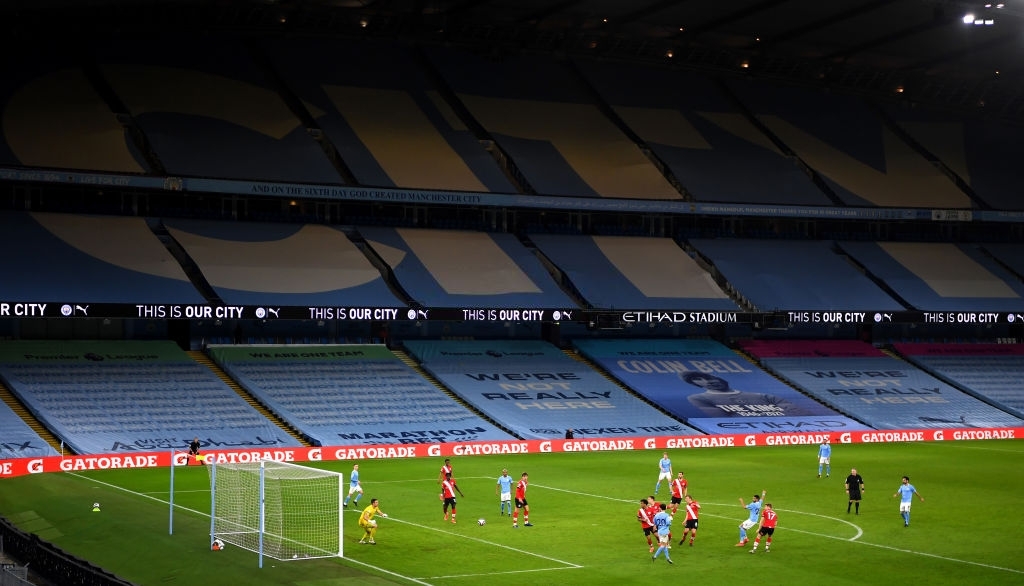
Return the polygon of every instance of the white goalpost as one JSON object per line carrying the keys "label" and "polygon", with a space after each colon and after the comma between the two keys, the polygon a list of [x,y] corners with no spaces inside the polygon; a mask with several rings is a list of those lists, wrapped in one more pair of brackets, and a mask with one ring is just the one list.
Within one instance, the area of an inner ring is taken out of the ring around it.
{"label": "white goalpost", "polygon": [[211,548],[215,539],[258,553],[261,568],[264,555],[282,561],[326,557],[341,557],[343,553],[342,520],[345,476],[338,473],[284,462],[260,461],[248,463],[212,463],[208,467],[211,486]]}

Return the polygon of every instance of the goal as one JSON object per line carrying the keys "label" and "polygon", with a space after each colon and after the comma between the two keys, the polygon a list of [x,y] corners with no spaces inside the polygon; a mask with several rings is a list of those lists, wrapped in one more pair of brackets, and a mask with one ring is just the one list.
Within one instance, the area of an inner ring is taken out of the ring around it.
{"label": "goal", "polygon": [[284,462],[260,461],[249,463],[214,463],[208,467],[211,486],[211,542],[216,539],[259,554],[261,568],[263,555],[281,561],[343,556],[342,521],[344,476],[338,473]]}

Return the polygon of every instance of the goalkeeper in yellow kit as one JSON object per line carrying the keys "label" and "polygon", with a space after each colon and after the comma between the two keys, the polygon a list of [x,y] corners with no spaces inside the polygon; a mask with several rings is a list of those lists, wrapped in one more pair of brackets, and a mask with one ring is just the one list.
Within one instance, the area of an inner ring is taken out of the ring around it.
{"label": "goalkeeper in yellow kit", "polygon": [[359,526],[363,528],[365,532],[359,543],[376,545],[374,537],[377,530],[377,523],[373,518],[378,515],[387,519],[388,515],[380,510],[379,505],[379,500],[374,497],[366,508],[362,512],[359,519]]}

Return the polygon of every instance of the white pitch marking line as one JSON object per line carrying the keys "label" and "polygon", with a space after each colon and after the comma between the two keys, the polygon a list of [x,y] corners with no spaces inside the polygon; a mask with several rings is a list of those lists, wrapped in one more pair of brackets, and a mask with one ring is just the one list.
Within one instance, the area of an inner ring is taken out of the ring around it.
{"label": "white pitch marking line", "polygon": [[433,585],[420,579],[415,578],[396,573],[382,568],[378,566],[364,562],[358,560],[350,557],[344,557],[343,559],[371,569],[377,571],[402,579],[408,580],[417,584],[420,584],[424,586],[433,586]]}
{"label": "white pitch marking line", "polygon": [[631,500],[615,497],[611,497],[604,495],[598,495],[559,488],[536,484],[531,483],[530,486],[537,486],[535,487],[561,492],[583,496],[620,502],[639,502]]}
{"label": "white pitch marking line", "polygon": [[[899,548],[891,546],[860,541],[856,541],[856,543],[868,546],[904,553],[933,558],[942,560],[967,564],[985,568],[1010,572],[1024,575],[1024,571],[1020,570],[954,558],[923,552]],[[848,541],[853,540],[828,535],[804,531],[787,527],[787,530],[833,539]]]}
{"label": "white pitch marking line", "polygon": [[[71,472],[66,473],[89,482],[93,482],[130,494],[138,496],[164,504],[170,504],[169,502],[140,492],[130,490],[126,488]],[[366,563],[350,557],[343,557],[342,559],[392,576],[425,586],[434,586],[427,582],[424,582],[418,579],[387,570],[371,564]],[[209,518],[209,514],[203,512],[178,505],[174,505],[176,508]]]}
{"label": "white pitch marking line", "polygon": [[[205,489],[201,490],[176,490],[174,494],[199,493],[210,493],[210,489]],[[165,490],[166,491],[154,491],[140,492],[136,494],[144,495],[169,495],[169,491]]]}
{"label": "white pitch marking line", "polygon": [[[120,486],[105,482],[73,472],[66,472],[66,474],[80,478],[88,482],[93,482],[99,484],[130,494],[135,495],[164,504],[169,504],[169,501],[152,496],[150,494],[134,491]],[[209,514],[179,505],[175,503],[175,508],[205,516],[209,518]]]}
{"label": "white pitch marking line", "polygon": [[954,447],[962,449],[977,450],[1000,452],[1020,455],[1024,453],[1020,450],[1015,450],[996,448],[983,447],[962,445],[958,445],[954,443],[944,443],[942,447]]}
{"label": "white pitch marking line", "polygon": [[521,570],[503,571],[483,573],[450,575],[440,576],[432,576],[424,579],[438,579],[461,578],[470,577],[491,576],[507,574],[511,574],[535,572],[552,571],[577,569],[583,566],[578,566],[574,567],[540,568],[541,569]]}
{"label": "white pitch marking line", "polygon": [[428,530],[455,536],[492,546],[543,559],[564,565],[566,568],[551,568],[554,569],[575,569],[582,568],[582,566],[540,554],[535,553],[524,550],[474,537],[420,524],[391,517],[388,517],[389,520]]}

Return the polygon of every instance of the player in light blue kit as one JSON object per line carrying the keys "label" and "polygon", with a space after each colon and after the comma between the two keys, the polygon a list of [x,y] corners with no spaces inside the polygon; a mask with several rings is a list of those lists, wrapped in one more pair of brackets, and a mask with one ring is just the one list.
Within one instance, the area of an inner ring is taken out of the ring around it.
{"label": "player in light blue kit", "polygon": [[760,518],[760,513],[762,504],[761,501],[766,494],[766,490],[763,490],[760,496],[754,495],[751,503],[746,505],[742,497],[739,500],[741,505],[749,511],[749,516],[747,520],[743,521],[739,527],[740,531],[740,540],[735,547],[744,547],[748,542],[747,531],[759,522]]}
{"label": "player in light blue kit", "polygon": [[657,495],[662,479],[671,484],[673,477],[672,468],[672,464],[667,452],[663,452],[663,456],[659,461],[659,475],[654,492]]}
{"label": "player in light blue kit", "polygon": [[350,486],[348,494],[343,502],[343,507],[347,507],[351,498],[355,495],[354,503],[357,504],[363,493],[363,490],[359,478],[359,465],[355,464],[350,475]]}
{"label": "player in light blue kit", "polygon": [[508,469],[502,469],[502,475],[497,478],[496,489],[500,497],[500,516],[504,516],[506,507],[508,508],[508,515],[511,516],[513,512],[512,495],[512,486],[515,481],[508,473]]}
{"label": "player in light blue kit", "polygon": [[904,521],[904,526],[908,528],[910,520],[910,512],[912,501],[912,497],[916,494],[921,502],[925,501],[913,485],[909,483],[909,477],[903,475],[901,484],[893,496],[895,497],[900,496],[901,500],[900,505],[900,513]]}
{"label": "player in light blue kit", "polygon": [[658,539],[659,547],[652,556],[652,561],[656,560],[659,555],[664,552],[665,558],[669,564],[674,564],[669,555],[671,526],[672,517],[668,514],[666,505],[663,502],[660,506],[660,511],[654,517],[653,522],[658,534]]}
{"label": "player in light blue kit", "polygon": [[832,449],[830,444],[830,440],[827,436],[819,447],[818,456],[818,478],[820,478],[824,465],[826,472],[826,477],[830,477],[830,458]]}

